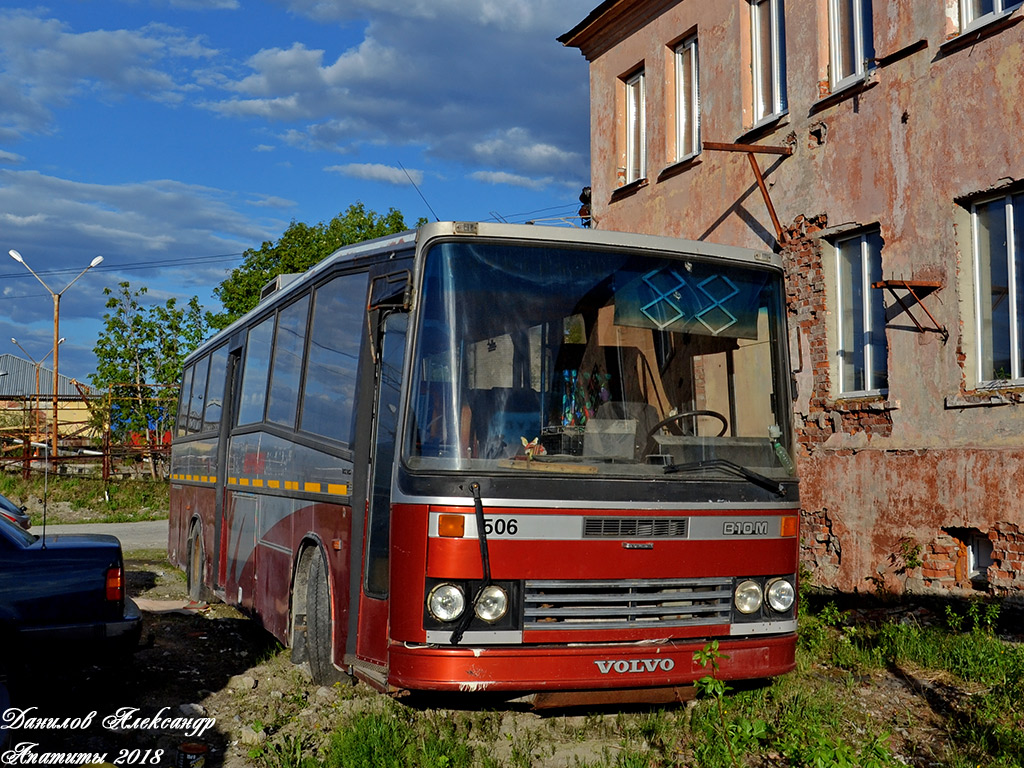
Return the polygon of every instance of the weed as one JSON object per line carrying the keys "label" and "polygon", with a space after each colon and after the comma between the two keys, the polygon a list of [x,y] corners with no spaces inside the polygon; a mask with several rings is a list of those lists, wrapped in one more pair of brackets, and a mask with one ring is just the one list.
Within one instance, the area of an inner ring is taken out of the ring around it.
{"label": "weed", "polygon": [[902,575],[921,566],[922,562],[921,556],[922,552],[922,545],[915,542],[911,537],[902,537],[897,544],[897,551],[893,556],[893,564],[895,567],[895,573]]}
{"label": "weed", "polygon": [[714,676],[720,669],[719,659],[728,659],[728,656],[720,652],[718,640],[713,640],[705,645],[701,651],[695,651],[693,655],[696,662],[706,669],[711,666],[711,674],[696,681],[698,695],[713,698],[716,704],[722,735],[727,747],[731,764],[737,766],[736,758],[726,725],[723,698],[730,689],[724,682]]}

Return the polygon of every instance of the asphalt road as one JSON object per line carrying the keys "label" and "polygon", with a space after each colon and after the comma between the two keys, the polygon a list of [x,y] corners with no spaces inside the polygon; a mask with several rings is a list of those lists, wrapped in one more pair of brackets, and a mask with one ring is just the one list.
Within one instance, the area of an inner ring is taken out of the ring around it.
{"label": "asphalt road", "polygon": [[[54,534],[94,533],[111,534],[118,537],[125,552],[156,549],[163,550],[167,548],[169,524],[167,520],[128,523],[73,524],[59,525],[48,525],[45,532],[48,536]],[[38,535],[42,534],[42,526],[36,525],[31,528],[31,532]]]}

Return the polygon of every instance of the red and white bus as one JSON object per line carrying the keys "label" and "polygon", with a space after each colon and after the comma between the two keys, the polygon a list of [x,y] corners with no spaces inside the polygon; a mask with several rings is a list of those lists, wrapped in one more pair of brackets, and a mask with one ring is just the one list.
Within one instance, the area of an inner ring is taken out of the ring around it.
{"label": "red and white bus", "polygon": [[798,517],[782,265],[776,254],[664,238],[539,226],[449,222],[341,249],[305,274],[276,278],[254,310],[201,346],[186,362],[173,449],[169,549],[171,560],[186,570],[192,597],[211,594],[252,614],[323,682],[347,673],[386,691],[492,691],[549,704],[675,700],[708,671],[695,662],[693,652],[718,639],[721,679],[763,678],[794,668]]}

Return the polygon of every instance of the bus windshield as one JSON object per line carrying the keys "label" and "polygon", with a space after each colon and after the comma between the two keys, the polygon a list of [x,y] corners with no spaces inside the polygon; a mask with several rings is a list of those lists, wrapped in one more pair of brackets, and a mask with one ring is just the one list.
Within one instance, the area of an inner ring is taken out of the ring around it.
{"label": "bus windshield", "polygon": [[[694,464],[713,468],[731,463],[770,477],[785,478],[791,473],[789,412],[781,346],[785,341],[781,275],[777,271],[699,257],[478,242],[451,242],[436,245],[425,255],[404,452],[405,463],[413,470],[471,470],[475,472],[545,472],[675,480],[693,476],[671,470]],[[722,479],[738,477],[723,470]]]}

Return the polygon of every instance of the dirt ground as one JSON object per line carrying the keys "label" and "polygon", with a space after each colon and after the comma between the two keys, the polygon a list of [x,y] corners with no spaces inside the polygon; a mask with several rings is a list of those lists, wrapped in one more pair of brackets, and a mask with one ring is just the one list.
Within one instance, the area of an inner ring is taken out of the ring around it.
{"label": "dirt ground", "polygon": [[[203,610],[145,613],[143,645],[131,658],[45,659],[11,681],[12,705],[27,717],[57,719],[28,721],[12,733],[8,749],[27,749],[27,753],[88,754],[121,765],[175,765],[179,745],[199,742],[207,751],[206,766],[233,768],[255,765],[248,753],[267,739],[266,724],[288,722],[287,727],[270,735],[271,742],[280,741],[289,730],[306,734],[330,731],[340,714],[377,696],[361,685],[355,688],[317,688],[256,623],[224,605],[214,604]],[[942,679],[922,679],[899,669],[855,679],[849,693],[879,729],[893,734],[889,746],[909,765],[933,766],[949,725],[949,704],[965,694]],[[129,593],[164,609],[186,601],[184,578],[157,552],[127,557]],[[582,745],[577,735],[551,747],[550,757],[534,765],[574,765],[576,760],[595,761],[617,739]],[[508,709],[501,727],[514,732],[535,728],[548,739],[559,739],[558,733],[579,733],[573,728],[551,728],[551,716]],[[839,674],[819,669],[823,684],[851,685],[849,678],[838,683]],[[596,717],[614,720],[616,712],[588,714],[588,723]],[[781,765],[776,756],[764,755],[762,766]]]}

